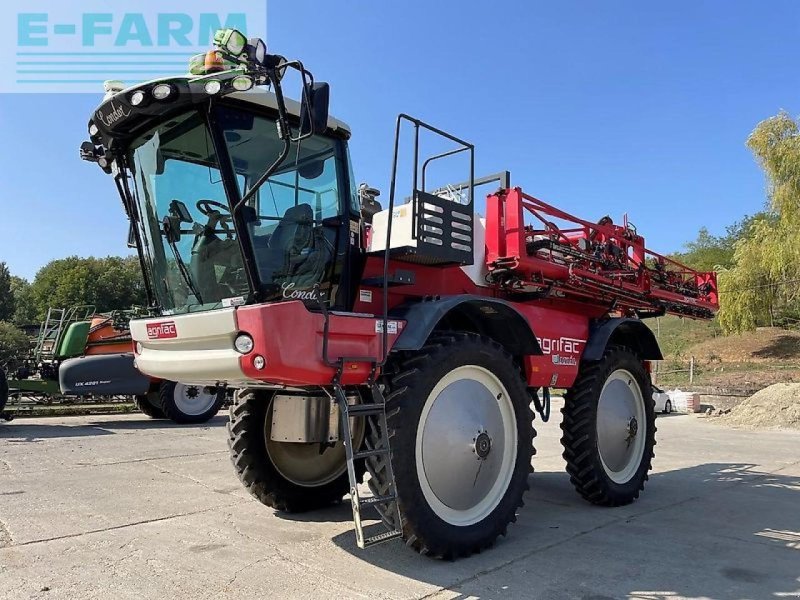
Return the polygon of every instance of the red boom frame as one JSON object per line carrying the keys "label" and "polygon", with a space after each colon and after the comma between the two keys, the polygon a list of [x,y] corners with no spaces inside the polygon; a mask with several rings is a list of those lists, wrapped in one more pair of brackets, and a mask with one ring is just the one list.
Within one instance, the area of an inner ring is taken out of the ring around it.
{"label": "red boom frame", "polygon": [[[718,308],[716,273],[710,272],[697,272],[680,263],[645,248],[644,240],[631,225],[616,226],[606,217],[598,223],[592,223],[569,214],[523,192],[519,187],[501,191],[488,197],[486,231],[487,265],[495,281],[511,291],[554,294],[597,304],[607,304],[623,314],[653,315],[665,312],[709,319]],[[524,218],[526,211],[542,224],[540,228],[525,224]],[[571,227],[559,227],[552,219],[567,222]]]}

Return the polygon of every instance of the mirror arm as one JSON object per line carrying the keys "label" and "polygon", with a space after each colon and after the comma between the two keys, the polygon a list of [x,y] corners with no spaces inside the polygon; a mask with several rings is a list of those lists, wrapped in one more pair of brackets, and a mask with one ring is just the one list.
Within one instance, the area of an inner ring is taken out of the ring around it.
{"label": "mirror arm", "polygon": [[267,70],[268,75],[274,86],[278,115],[277,126],[280,139],[283,141],[283,147],[281,152],[277,159],[269,166],[261,176],[250,188],[247,194],[245,194],[233,208],[233,214],[238,213],[277,169],[289,155],[291,143],[293,141],[286,110],[285,100],[279,78],[277,73],[277,69],[273,67]]}

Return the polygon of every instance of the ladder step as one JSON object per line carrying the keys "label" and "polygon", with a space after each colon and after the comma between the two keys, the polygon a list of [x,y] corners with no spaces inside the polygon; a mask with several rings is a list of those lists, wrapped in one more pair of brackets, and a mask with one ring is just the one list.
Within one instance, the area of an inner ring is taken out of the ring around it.
{"label": "ladder step", "polygon": [[366,458],[375,456],[388,455],[390,451],[386,448],[382,447],[376,449],[360,451],[354,453],[353,458],[357,460],[358,459]]}
{"label": "ladder step", "polygon": [[385,406],[382,404],[357,404],[355,405],[348,405],[347,412],[349,416],[362,416],[382,414],[385,410]]}
{"label": "ladder step", "polygon": [[374,496],[363,498],[359,498],[358,501],[360,507],[371,506],[377,504],[385,503],[393,501],[397,498],[394,494],[387,494],[389,495],[378,496]]}
{"label": "ladder step", "polygon": [[363,549],[373,545],[384,542],[389,540],[398,538],[402,536],[402,531],[398,530],[392,530],[369,537],[364,540]]}

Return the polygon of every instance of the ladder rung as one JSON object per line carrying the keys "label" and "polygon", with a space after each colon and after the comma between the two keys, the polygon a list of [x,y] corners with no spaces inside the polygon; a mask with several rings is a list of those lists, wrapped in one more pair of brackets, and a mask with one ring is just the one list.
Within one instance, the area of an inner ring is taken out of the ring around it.
{"label": "ladder rung", "polygon": [[387,494],[389,495],[377,496],[373,496],[365,498],[359,498],[358,502],[361,507],[390,502],[395,500],[396,496],[393,494]]}
{"label": "ladder rung", "polygon": [[371,457],[376,456],[387,455],[389,454],[389,450],[383,447],[374,449],[355,452],[353,455],[353,459],[359,459]]}
{"label": "ladder rung", "polygon": [[355,405],[348,405],[347,412],[349,416],[358,416],[376,414],[383,414],[385,407],[383,404],[357,404]]}
{"label": "ladder rung", "polygon": [[364,548],[383,542],[393,539],[398,538],[402,536],[402,531],[398,530],[394,530],[382,533],[364,539]]}

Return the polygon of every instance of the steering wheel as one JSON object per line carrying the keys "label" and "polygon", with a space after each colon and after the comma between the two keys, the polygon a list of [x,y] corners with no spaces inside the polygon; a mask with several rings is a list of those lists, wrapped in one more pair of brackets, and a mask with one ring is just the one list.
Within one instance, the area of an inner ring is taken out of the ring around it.
{"label": "steering wheel", "polygon": [[[222,229],[228,239],[231,239],[233,233],[231,228],[232,216],[229,206],[219,202],[207,199],[201,199],[195,204],[198,211],[209,219],[207,227],[214,230],[218,224]],[[216,209],[222,209],[223,213]]]}
{"label": "steering wheel", "polygon": [[220,212],[216,209],[221,209],[225,213],[222,218],[230,218],[230,207],[222,203],[207,199],[201,199],[196,204],[198,211],[205,216],[210,216],[214,212]]}

